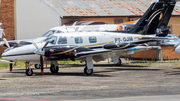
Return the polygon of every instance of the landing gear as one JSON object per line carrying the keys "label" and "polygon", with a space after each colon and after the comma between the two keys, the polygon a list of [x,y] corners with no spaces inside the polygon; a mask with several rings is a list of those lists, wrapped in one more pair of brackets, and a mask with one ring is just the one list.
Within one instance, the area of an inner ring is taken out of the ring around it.
{"label": "landing gear", "polygon": [[41,65],[39,64],[35,64],[35,68],[38,69],[42,68],[41,67]]}
{"label": "landing gear", "polygon": [[88,69],[87,66],[84,68],[84,73],[87,75],[91,75],[93,73],[93,69]]}
{"label": "landing gear", "polygon": [[121,66],[122,64],[122,62],[119,56],[116,56],[111,58],[113,63],[117,66]]}
{"label": "landing gear", "polygon": [[122,64],[122,62],[120,58],[118,59],[119,61],[120,62],[116,63],[116,66],[121,66]]}
{"label": "landing gear", "polygon": [[26,75],[28,76],[32,76],[33,74],[33,70],[31,69],[29,70],[28,68],[26,71]]}
{"label": "landing gear", "polygon": [[54,65],[53,63],[50,68],[50,71],[53,73],[58,73],[59,69],[59,67]]}
{"label": "landing gear", "polygon": [[30,68],[31,64],[29,64],[29,62],[24,63],[26,64],[26,75],[28,76],[32,76],[33,74],[33,70]]}
{"label": "landing gear", "polygon": [[93,64],[92,57],[86,57],[86,67],[84,69],[84,73],[87,75],[91,75],[93,72],[93,68],[94,68]]}

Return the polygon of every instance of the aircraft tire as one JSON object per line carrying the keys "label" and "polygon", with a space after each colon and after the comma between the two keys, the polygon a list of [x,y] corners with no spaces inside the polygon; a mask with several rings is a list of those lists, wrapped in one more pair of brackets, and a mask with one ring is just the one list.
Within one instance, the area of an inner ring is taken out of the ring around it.
{"label": "aircraft tire", "polygon": [[33,74],[33,70],[31,69],[32,70],[27,69],[26,72],[27,77],[28,76],[32,76]]}
{"label": "aircraft tire", "polygon": [[38,69],[42,68],[41,67],[40,64],[35,64],[35,68]]}
{"label": "aircraft tire", "polygon": [[120,58],[119,57],[119,62],[115,65],[117,66],[121,66],[122,64],[122,62]]}
{"label": "aircraft tire", "polygon": [[52,65],[51,65],[50,69],[51,73],[58,73],[59,69],[59,67],[57,65],[56,68],[54,64]]}
{"label": "aircraft tire", "polygon": [[93,69],[88,69],[87,66],[84,68],[84,73],[87,75],[91,75],[93,73]]}

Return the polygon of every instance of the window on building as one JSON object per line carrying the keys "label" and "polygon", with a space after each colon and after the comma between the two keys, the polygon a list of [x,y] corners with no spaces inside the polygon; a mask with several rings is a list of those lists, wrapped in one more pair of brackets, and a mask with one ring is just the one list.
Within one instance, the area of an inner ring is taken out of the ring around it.
{"label": "window on building", "polygon": [[67,38],[64,36],[60,36],[58,42],[58,44],[67,44]]}
{"label": "window on building", "polygon": [[120,19],[116,18],[115,20],[114,18],[114,24],[116,24],[123,23],[123,19]]}
{"label": "window on building", "polygon": [[94,36],[90,36],[89,38],[89,42],[92,43],[96,43],[97,42],[97,38]]}
{"label": "window on building", "polygon": [[83,42],[83,41],[82,37],[75,37],[75,43],[78,44],[82,44]]}

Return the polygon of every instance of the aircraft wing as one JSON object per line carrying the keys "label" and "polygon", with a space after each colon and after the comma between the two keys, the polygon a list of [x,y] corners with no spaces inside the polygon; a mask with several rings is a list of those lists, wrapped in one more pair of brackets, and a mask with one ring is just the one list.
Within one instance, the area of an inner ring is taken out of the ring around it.
{"label": "aircraft wing", "polygon": [[99,50],[89,51],[79,52],[75,55],[78,56],[91,55],[96,54],[96,55],[100,53],[112,52],[111,51],[113,50],[109,49],[105,49],[103,50]]}
{"label": "aircraft wing", "polygon": [[137,39],[142,40],[177,40],[177,38],[173,38],[165,37],[141,37]]}
{"label": "aircraft wing", "polygon": [[[5,45],[3,46],[8,47],[9,44],[10,47],[15,46],[28,44],[32,44],[32,41],[37,42],[44,40],[46,37],[39,37],[35,39],[29,39],[17,40],[7,41],[5,40],[0,43],[0,45]],[[8,45],[7,46],[7,44],[8,44]]]}
{"label": "aircraft wing", "polygon": [[0,63],[14,63],[9,61],[4,60],[0,60]]}

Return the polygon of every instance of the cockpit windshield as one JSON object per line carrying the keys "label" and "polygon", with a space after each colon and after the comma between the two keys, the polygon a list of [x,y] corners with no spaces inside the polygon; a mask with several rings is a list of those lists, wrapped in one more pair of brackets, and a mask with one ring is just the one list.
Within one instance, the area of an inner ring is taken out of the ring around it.
{"label": "cockpit windshield", "polygon": [[55,30],[50,30],[48,31],[41,36],[42,37],[48,37],[54,34],[55,32]]}
{"label": "cockpit windshield", "polygon": [[52,36],[44,40],[45,42],[49,41],[49,43],[54,44],[56,44],[57,38],[56,36]]}

